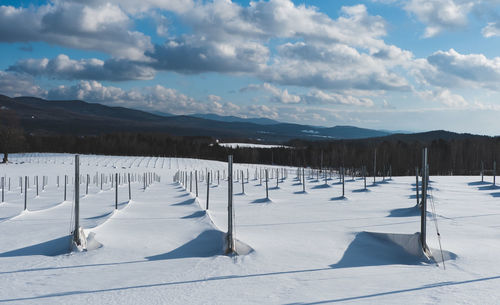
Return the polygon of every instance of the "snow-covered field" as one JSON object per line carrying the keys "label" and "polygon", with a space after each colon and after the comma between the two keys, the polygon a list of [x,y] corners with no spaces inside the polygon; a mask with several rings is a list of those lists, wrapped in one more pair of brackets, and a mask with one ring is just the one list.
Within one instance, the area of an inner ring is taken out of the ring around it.
{"label": "snow-covered field", "polygon": [[244,143],[219,143],[220,147],[221,146],[232,148],[271,148],[288,147],[286,146],[280,145],[264,144]]}
{"label": "snow-covered field", "polygon": [[[131,173],[133,178],[150,172],[161,176],[161,181],[153,183],[145,190],[141,181],[132,182],[132,200],[128,201],[128,185],[120,185],[118,210],[114,211],[115,193],[109,182],[102,187],[92,183],[86,196],[84,183],[80,189],[80,224],[103,246],[98,249],[67,254],[70,244],[69,234],[72,229],[73,156],[60,154],[11,155],[12,164],[0,165],[0,175],[11,179],[10,192],[6,188],[5,203],[0,203],[0,303],[25,304],[319,304],[342,303],[379,304],[498,304],[500,297],[500,190],[491,186],[491,176],[481,183],[479,177],[431,177],[431,195],[435,205],[443,248],[457,256],[438,266],[415,257],[370,232],[411,234],[420,231],[420,220],[415,207],[415,177],[395,177],[384,182],[380,177],[375,185],[368,178],[368,191],[363,191],[363,180],[346,178],[346,198],[341,198],[341,186],[334,177],[325,188],[324,182],[308,177],[304,194],[292,168],[287,177],[276,188],[276,179],[269,181],[271,202],[265,200],[265,188],[253,177],[258,165],[235,164],[235,169],[250,172],[250,180],[241,194],[241,181],[234,183],[235,224],[236,238],[253,249],[248,255],[222,256],[222,238],[227,226],[227,181],[214,182],[210,187],[209,213],[205,213],[206,183],[199,181],[199,198],[181,186],[172,179],[177,170],[220,171],[227,170],[227,163],[201,160],[139,157],[81,156],[81,173],[90,177],[118,173]],[[24,197],[19,186],[19,177],[29,175],[28,211],[23,212]],[[434,249],[440,248],[430,212],[428,218],[428,245]],[[37,198],[33,181],[35,175],[48,177],[48,184]],[[63,201],[63,176],[69,175],[68,201]],[[58,174],[61,180],[58,188],[56,183]]]}

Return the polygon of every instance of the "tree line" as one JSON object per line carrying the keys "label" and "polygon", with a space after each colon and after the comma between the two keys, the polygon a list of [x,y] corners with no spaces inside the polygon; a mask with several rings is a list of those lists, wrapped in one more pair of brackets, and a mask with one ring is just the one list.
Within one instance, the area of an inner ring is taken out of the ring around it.
{"label": "tree line", "polygon": [[369,175],[373,175],[373,168],[376,150],[376,167],[377,175],[388,174],[390,169],[393,175],[414,175],[416,167],[420,167],[422,160],[421,152],[424,147],[428,147],[430,168],[431,175],[478,175],[483,161],[485,169],[492,170],[493,164],[500,152],[500,137],[487,137],[473,136],[457,139],[411,140],[402,140],[387,138],[357,140],[315,141],[294,140],[287,143],[283,147],[263,148],[242,147],[232,148],[219,145],[216,139],[208,137],[175,136],[157,133],[117,133],[92,136],[19,134],[17,129],[15,144],[6,145],[0,140],[0,150],[12,152],[48,152],[94,154],[197,158],[226,161],[229,154],[234,155],[234,161],[240,163],[271,164],[328,169],[342,167],[357,170],[366,165]]}

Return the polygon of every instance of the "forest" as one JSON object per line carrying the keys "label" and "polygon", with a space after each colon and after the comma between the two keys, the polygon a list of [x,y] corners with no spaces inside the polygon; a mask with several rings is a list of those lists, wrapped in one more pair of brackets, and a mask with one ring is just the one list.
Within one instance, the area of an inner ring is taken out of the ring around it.
{"label": "forest", "polygon": [[375,138],[358,140],[312,141],[295,140],[284,143],[284,147],[266,148],[230,148],[219,145],[217,139],[209,137],[200,137],[174,136],[162,133],[115,133],[96,136],[73,136],[69,135],[51,136],[25,134],[11,152],[49,152],[135,156],[155,156],[197,158],[225,161],[230,154],[234,155],[235,162],[242,163],[271,164],[318,168],[322,169],[343,167],[359,172],[362,167],[366,167],[368,175],[373,175],[375,159],[377,175],[399,175],[414,175],[416,167],[421,166],[422,150],[425,146],[429,149],[430,175],[478,175],[481,170],[481,163],[483,162],[486,173],[492,173],[496,159],[500,152],[500,137],[475,136],[471,135],[457,138],[434,138],[414,136],[401,139],[392,137]]}

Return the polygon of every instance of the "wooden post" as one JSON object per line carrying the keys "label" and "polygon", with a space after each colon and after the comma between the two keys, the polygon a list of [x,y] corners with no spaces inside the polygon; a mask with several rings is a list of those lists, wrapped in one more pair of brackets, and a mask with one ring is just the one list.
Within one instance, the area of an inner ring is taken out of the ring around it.
{"label": "wooden post", "polygon": [[25,176],[25,185],[24,190],[25,188],[24,195],[24,210],[27,210],[27,194],[28,192],[27,193],[28,186],[27,188],[28,182],[28,176]]}
{"label": "wooden post", "polygon": [[117,184],[118,178],[118,173],[115,173],[115,211],[118,207],[118,182]]}
{"label": "wooden post", "polygon": [[88,195],[88,190],[90,177],[88,173],[86,176],[86,195]]}
{"label": "wooden post", "polygon": [[131,199],[131,184],[130,173],[128,173],[128,188],[129,198],[129,202]]}
{"label": "wooden post", "polygon": [[493,161],[493,184],[495,187],[496,183],[496,161]]}
{"label": "wooden post", "polygon": [[481,182],[484,182],[484,163],[481,159]]}
{"label": "wooden post", "polygon": [[373,180],[373,184],[377,183],[376,182],[376,156],[377,152],[375,148],[374,155],[374,165]]}
{"label": "wooden post", "polygon": [[228,159],[228,225],[227,242],[227,246],[226,253],[231,254],[235,252],[234,245],[235,247],[233,232],[233,180],[232,176],[233,172],[233,156],[229,154]]}
{"label": "wooden post", "polygon": [[5,187],[4,183],[5,185],[5,178],[3,177],[1,177],[2,193],[2,198],[1,202],[3,203],[4,201],[4,197]]}
{"label": "wooden post", "polygon": [[196,198],[198,198],[198,179],[197,170],[195,170],[195,184]]}
{"label": "wooden post", "polygon": [[265,174],[266,190],[266,199],[269,199],[268,192],[268,169],[265,170]]}
{"label": "wooden post", "polygon": [[192,171],[190,171],[190,177],[189,175],[190,179],[189,177],[190,181],[190,191],[188,192],[192,193],[192,177],[193,179]]}
{"label": "wooden post", "polygon": [[426,223],[427,199],[428,177],[428,168],[427,159],[428,157],[427,148],[424,148],[423,155],[423,160],[422,165],[423,169],[422,182],[422,195],[421,218],[421,244],[424,251],[428,250],[427,249],[426,238]]}
{"label": "wooden post", "polygon": [[64,201],[68,200],[67,199],[67,183],[68,179],[67,175],[65,175],[65,179],[64,190]]}
{"label": "wooden post", "polygon": [[418,180],[419,174],[418,167],[415,168],[416,172],[416,200],[418,206],[419,204],[419,178]]}
{"label": "wooden post", "polygon": [[75,224],[73,234],[73,240],[77,245],[81,244],[80,240],[79,229],[79,191],[80,185],[79,181],[80,177],[80,166],[79,155],[75,155],[75,199],[74,197],[75,203],[75,208],[74,212],[75,218]]}
{"label": "wooden post", "polygon": [[368,189],[367,188],[366,179],[366,166],[363,166],[363,174],[364,186],[364,190]]}
{"label": "wooden post", "polygon": [[209,193],[210,187],[209,189],[210,183],[210,172],[208,172],[207,175],[207,182],[206,180],[207,187],[207,191],[206,206],[206,210],[210,209],[209,208]]}
{"label": "wooden post", "polygon": [[346,168],[342,167],[342,197],[345,197],[345,169]]}
{"label": "wooden post", "polygon": [[302,168],[302,179],[303,191],[305,194],[305,170],[306,169]]}
{"label": "wooden post", "polygon": [[39,181],[38,176],[34,177],[36,178],[36,195],[38,198],[39,194]]}
{"label": "wooden post", "polygon": [[244,183],[243,174],[244,174],[243,170],[241,170],[242,180],[241,178],[242,193],[243,194],[245,194],[244,187]]}

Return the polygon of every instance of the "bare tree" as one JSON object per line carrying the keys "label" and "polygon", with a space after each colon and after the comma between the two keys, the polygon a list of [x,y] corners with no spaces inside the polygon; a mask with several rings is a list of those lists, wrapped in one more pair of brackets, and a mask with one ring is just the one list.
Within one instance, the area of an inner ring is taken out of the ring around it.
{"label": "bare tree", "polygon": [[15,112],[3,107],[0,110],[0,153],[3,153],[3,158],[2,163],[8,163],[8,156],[9,152],[19,149],[22,145],[24,141],[24,137],[22,128],[20,126],[19,121]]}

